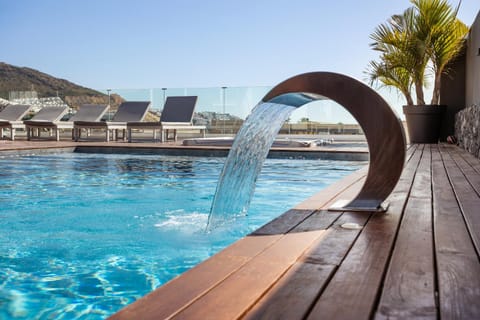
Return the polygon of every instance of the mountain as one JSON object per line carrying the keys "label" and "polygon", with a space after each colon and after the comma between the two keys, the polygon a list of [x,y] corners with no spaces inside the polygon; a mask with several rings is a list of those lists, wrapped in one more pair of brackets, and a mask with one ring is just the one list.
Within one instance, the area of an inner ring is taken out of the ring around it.
{"label": "mountain", "polygon": [[51,97],[58,96],[63,99],[67,96],[102,96],[106,95],[98,91],[83,87],[66,80],[53,77],[52,76],[34,69],[23,67],[17,67],[0,61],[0,98],[8,99],[8,93],[11,91],[36,91],[39,98],[46,97]]}
{"label": "mountain", "polygon": [[25,67],[19,67],[0,62],[0,97],[7,99],[10,91],[36,91],[40,97],[60,96],[63,100],[65,96],[94,96],[105,95],[98,91],[83,87],[66,80],[57,78],[37,70]]}
{"label": "mountain", "polygon": [[[37,91],[38,98],[49,97],[54,97],[58,96],[71,107],[77,110],[81,104],[108,104],[108,95],[98,91],[77,85],[67,80],[57,78],[31,68],[14,66],[0,61],[0,106],[5,105],[9,102],[2,99],[9,99],[9,92],[14,91]],[[113,113],[118,107],[125,100],[117,94],[111,94],[110,99],[110,109]],[[145,119],[148,121],[158,121],[158,116],[150,112]]]}

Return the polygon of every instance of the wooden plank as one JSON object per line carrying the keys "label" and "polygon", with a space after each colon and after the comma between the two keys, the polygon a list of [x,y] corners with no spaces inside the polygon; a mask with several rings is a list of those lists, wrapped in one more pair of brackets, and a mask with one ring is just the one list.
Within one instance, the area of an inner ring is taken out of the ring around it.
{"label": "wooden plank", "polygon": [[[401,199],[409,194],[411,189],[413,180],[417,170],[421,157],[424,147],[417,145],[412,146],[414,147],[409,148],[407,153],[406,162],[404,169],[397,185],[393,191],[389,198],[397,198],[401,195]],[[400,203],[395,202],[394,205],[398,205]],[[396,208],[397,210],[401,208]],[[402,203],[405,204],[405,202]]]}
{"label": "wooden plank", "polygon": [[480,172],[477,171],[472,164],[477,164],[480,170],[480,160],[474,161],[470,160],[470,163],[466,161],[464,157],[463,157],[466,152],[457,147],[452,146],[446,147],[448,146],[442,146],[443,150],[446,150],[464,175],[466,179],[471,185],[477,194],[480,195]]}
{"label": "wooden plank", "polygon": [[434,216],[435,251],[436,255],[440,314],[440,319],[480,319],[480,305],[478,301],[480,294],[480,265],[475,250],[453,190],[444,167],[438,148],[434,148],[432,155],[433,210]]}
{"label": "wooden plank", "polygon": [[285,234],[303,221],[315,211],[313,210],[305,210],[291,209],[286,212],[280,216],[261,227],[253,232],[252,235],[262,235]]}
{"label": "wooden plank", "polygon": [[375,306],[377,296],[383,276],[384,269],[387,263],[399,223],[416,170],[422,154],[422,148],[417,148],[409,160],[395,189],[388,199],[390,206],[387,214],[374,214],[365,226],[347,255],[311,310],[308,319],[369,319]]}
{"label": "wooden plank", "polygon": [[[317,246],[315,246],[302,257],[302,261],[306,261],[311,263],[324,264],[329,264],[338,266],[344,258],[350,248],[353,241],[361,231],[366,224],[372,213],[364,212],[345,212],[335,223],[332,227],[328,229],[329,233]],[[340,227],[346,223],[352,223],[357,224],[362,228],[358,229],[350,229]],[[350,245],[346,245],[347,242]]]}
{"label": "wooden plank", "polygon": [[325,234],[325,230],[299,233],[292,233],[282,236],[280,240],[220,283],[196,301],[176,314],[172,319],[236,319],[242,315],[280,278],[317,239]]}
{"label": "wooden plank", "polygon": [[[340,226],[346,222],[357,223],[362,227],[371,215],[363,213],[345,213],[335,224],[332,228],[329,228],[325,236],[317,241],[300,259],[268,292],[245,316],[244,319],[301,319],[305,316],[333,273],[344,258],[360,231],[360,230],[345,229]],[[293,232],[298,231],[296,228]]]}
{"label": "wooden plank", "polygon": [[[342,263],[315,304],[307,319],[369,319],[371,311],[374,306],[377,292],[380,285],[383,272],[389,253],[389,248],[385,248],[390,240],[389,237],[393,237],[396,221],[390,216],[383,215],[390,222],[391,226],[385,221],[378,222],[373,219],[367,224]],[[393,231],[388,232],[384,228],[385,226]]]}
{"label": "wooden plank", "polygon": [[255,305],[242,319],[246,320],[259,319],[302,319],[306,314],[318,295],[324,287],[328,280],[337,268],[333,265],[327,265],[299,262],[294,265],[287,275],[281,278],[274,288],[271,289],[266,296]]}
{"label": "wooden plank", "polygon": [[467,162],[474,168],[476,172],[480,174],[480,159],[477,158],[468,152],[458,147],[452,147],[453,148],[464,151],[461,154],[462,156],[465,160]]}
{"label": "wooden plank", "polygon": [[168,317],[190,304],[204,294],[208,290],[216,285],[244,265],[250,260],[280,240],[281,236],[258,236],[243,238],[214,256],[157,289],[151,293],[124,308],[109,319],[142,319],[146,320],[153,319],[163,319]]}
{"label": "wooden plank", "polygon": [[428,146],[423,154],[405,210],[385,280],[376,316],[377,319],[396,318],[412,318],[437,319],[437,314],[435,296],[435,270],[433,250],[432,209],[431,178],[431,158],[430,149]]}
{"label": "wooden plank", "polygon": [[477,252],[478,254],[480,251],[480,199],[474,188],[468,183],[466,183],[466,178],[462,171],[459,168],[448,152],[445,146],[441,146],[440,149],[445,168],[452,185],[461,210],[462,212]]}
{"label": "wooden plank", "polygon": [[341,212],[330,212],[325,210],[321,210],[315,212],[301,223],[294,228],[291,232],[302,232],[318,230],[325,229],[329,228],[342,214]]}
{"label": "wooden plank", "polygon": [[[406,162],[408,162],[415,152],[416,152],[420,145],[416,144],[412,144],[414,145],[408,145],[407,148],[406,158]],[[422,147],[423,149],[423,146]]]}

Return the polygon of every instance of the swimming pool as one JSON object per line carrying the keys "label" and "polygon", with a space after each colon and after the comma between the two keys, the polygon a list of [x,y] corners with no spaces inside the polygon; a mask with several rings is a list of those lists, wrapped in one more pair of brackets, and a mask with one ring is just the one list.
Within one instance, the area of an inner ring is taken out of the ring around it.
{"label": "swimming pool", "polygon": [[43,155],[0,158],[1,171],[0,216],[0,319],[102,319],[204,260],[241,237],[251,232],[326,186],[366,164],[361,162],[318,160],[267,160],[258,181],[254,198],[247,216],[238,218],[224,227],[206,233],[205,229],[216,184],[225,159],[175,156],[121,155],[60,153]]}

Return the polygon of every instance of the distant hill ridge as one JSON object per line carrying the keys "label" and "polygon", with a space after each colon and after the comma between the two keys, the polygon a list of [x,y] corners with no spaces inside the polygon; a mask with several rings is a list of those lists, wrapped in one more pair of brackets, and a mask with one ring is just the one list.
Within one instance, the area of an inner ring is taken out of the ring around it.
{"label": "distant hill ridge", "polygon": [[[78,85],[64,79],[60,79],[31,68],[14,66],[0,61],[0,98],[9,99],[9,92],[14,91],[36,91],[39,98],[60,96],[59,97],[70,106],[76,109],[83,104],[108,104],[107,95],[101,92]],[[119,95],[111,94],[111,103],[112,111],[116,109],[120,103],[124,101]]]}
{"label": "distant hill ridge", "polygon": [[63,99],[67,96],[102,96],[106,95],[98,91],[83,87],[66,80],[57,78],[42,72],[26,67],[17,67],[0,61],[0,97],[8,100],[10,91],[36,91],[39,97],[57,96],[57,95]]}
{"label": "distant hill ridge", "polygon": [[[75,109],[77,109],[83,104],[108,104],[108,95],[98,91],[77,85],[65,79],[60,79],[39,71],[26,67],[18,67],[0,61],[0,105],[6,105],[8,101],[1,100],[2,98],[8,100],[10,91],[36,91],[39,98],[46,97],[54,97],[58,95],[62,100]],[[114,112],[121,103],[125,100],[117,94],[111,94],[110,99],[111,111]],[[145,121],[158,121],[159,117],[150,112],[146,117]]]}

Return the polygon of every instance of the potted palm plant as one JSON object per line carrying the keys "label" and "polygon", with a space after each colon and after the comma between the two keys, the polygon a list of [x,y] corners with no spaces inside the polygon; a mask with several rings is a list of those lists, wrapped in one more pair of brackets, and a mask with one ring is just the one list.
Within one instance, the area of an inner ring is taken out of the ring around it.
{"label": "potted palm plant", "polygon": [[[394,15],[385,23],[378,26],[370,36],[373,41],[371,47],[375,50],[380,52],[379,60],[370,62],[367,72],[371,84],[377,84],[394,87],[405,97],[406,104],[403,108],[407,123],[408,131],[411,143],[434,143],[438,142],[442,116],[446,108],[440,104],[441,82],[441,76],[449,71],[447,65],[461,53],[465,37],[468,32],[468,27],[457,18],[458,6],[454,8],[445,0],[411,0],[412,6],[406,9],[402,14]],[[424,90],[433,76],[432,100],[429,105],[425,103]]]}

